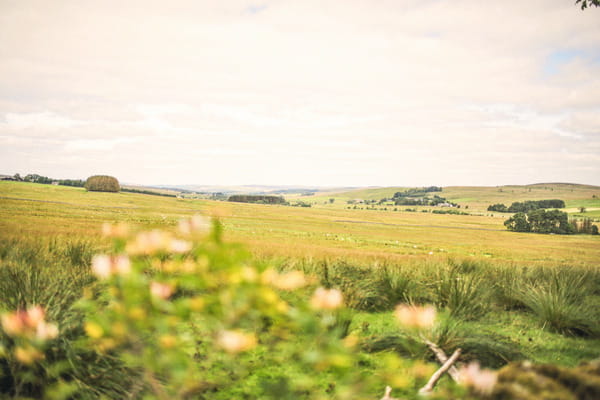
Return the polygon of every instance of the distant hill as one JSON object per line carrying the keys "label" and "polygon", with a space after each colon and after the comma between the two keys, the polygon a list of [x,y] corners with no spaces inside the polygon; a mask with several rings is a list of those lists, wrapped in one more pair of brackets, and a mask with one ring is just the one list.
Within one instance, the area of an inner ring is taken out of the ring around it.
{"label": "distant hill", "polygon": [[268,185],[241,185],[237,186],[233,185],[191,185],[153,185],[149,187],[172,190],[178,190],[184,192],[209,193],[238,194],[296,194],[317,193],[335,191],[340,191],[356,189],[355,187],[329,187],[329,188],[305,186],[290,186]]}
{"label": "distant hill", "polygon": [[[567,211],[571,213],[577,213],[580,207],[585,207],[589,217],[600,217],[600,186],[568,183],[537,183],[528,185],[511,185],[486,187],[482,186],[453,186],[443,187],[441,192],[435,193],[451,202],[460,205],[464,209],[468,206],[469,211],[482,212],[487,212],[487,207],[492,204],[503,203],[508,206],[513,202],[530,200],[560,199],[565,201]],[[404,192],[412,187],[378,187],[376,188],[363,188],[352,190],[331,191],[326,193],[318,193],[310,199],[316,204],[324,204],[330,199],[334,199],[335,204],[345,203],[354,200],[379,200],[385,198],[391,199],[396,192]]]}

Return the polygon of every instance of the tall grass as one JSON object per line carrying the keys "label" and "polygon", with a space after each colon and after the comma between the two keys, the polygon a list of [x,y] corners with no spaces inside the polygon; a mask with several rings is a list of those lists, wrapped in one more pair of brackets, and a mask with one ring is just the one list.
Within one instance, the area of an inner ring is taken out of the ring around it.
{"label": "tall grass", "polygon": [[597,272],[593,271],[579,270],[575,273],[567,269],[540,271],[538,280],[523,284],[519,292],[519,297],[526,307],[533,312],[540,321],[543,327],[558,333],[596,337],[600,336],[600,312],[587,302],[587,298],[597,290],[595,284]]}
{"label": "tall grass", "polygon": [[[29,397],[34,398],[41,395],[41,388],[56,385],[57,390],[68,390],[73,396],[83,398],[103,396],[110,398],[123,398],[134,375],[112,359],[109,354],[101,355],[90,349],[83,349],[77,346],[77,340],[85,335],[82,323],[82,316],[75,306],[85,290],[93,290],[95,281],[89,270],[90,257],[95,248],[86,241],[63,241],[55,239],[47,242],[9,240],[0,242],[0,312],[15,311],[37,305],[44,307],[47,319],[58,326],[60,335],[45,352],[45,365],[54,365],[52,369],[33,369],[7,358],[0,360],[0,368],[3,372],[1,392],[9,398]],[[0,330],[0,339],[9,350],[15,343]]]}
{"label": "tall grass", "polygon": [[489,291],[482,274],[478,272],[470,273],[461,273],[462,264],[456,265],[451,264],[438,270],[435,274],[436,278],[432,285],[434,294],[435,304],[440,308],[448,310],[451,316],[469,320],[479,318],[487,312],[489,307]]}

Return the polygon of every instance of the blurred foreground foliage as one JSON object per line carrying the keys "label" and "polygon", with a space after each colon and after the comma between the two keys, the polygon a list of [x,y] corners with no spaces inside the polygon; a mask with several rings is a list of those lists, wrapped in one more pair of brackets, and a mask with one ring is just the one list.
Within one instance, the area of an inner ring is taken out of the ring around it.
{"label": "blurred foreground foliage", "polygon": [[[463,274],[477,272],[480,266],[454,262],[432,273],[381,268],[375,273],[345,265],[299,266],[295,268],[273,268],[271,263],[254,260],[242,246],[222,241],[220,222],[196,217],[180,223],[178,231],[131,232],[126,225],[104,225],[103,234],[113,240],[111,249],[96,255],[90,243],[73,241],[40,243],[6,242],[0,246],[0,308],[2,315],[0,334],[0,394],[3,398],[92,399],[337,399],[380,398],[386,386],[391,386],[395,397],[419,399],[418,391],[436,369],[428,352],[422,340],[425,336],[448,351],[460,346],[466,351],[464,361],[482,360],[485,366],[498,367],[523,355],[489,336],[464,332],[460,322],[479,318],[487,312],[481,300],[488,291],[506,302],[506,307],[533,307],[537,300],[523,297],[520,287],[511,287],[514,275],[490,285],[477,276],[465,280]],[[589,398],[597,393],[598,368],[592,363],[580,371],[556,367],[534,367],[524,363],[507,365],[497,374],[472,364],[465,367],[463,387],[444,378],[430,398],[520,398],[519,393],[536,393],[541,378],[523,381],[525,373],[512,373],[515,368],[559,380],[571,397],[546,398]],[[393,310],[399,325],[396,337],[364,337],[350,328],[355,310]],[[560,332],[595,335],[595,329],[580,332],[571,326],[561,327]],[[598,276],[590,274],[577,291],[582,294],[589,280]],[[504,283],[513,289],[501,288],[495,293],[495,286]],[[428,303],[437,305],[440,314],[431,306],[419,306]],[[579,301],[580,297],[567,298],[569,302]]]}

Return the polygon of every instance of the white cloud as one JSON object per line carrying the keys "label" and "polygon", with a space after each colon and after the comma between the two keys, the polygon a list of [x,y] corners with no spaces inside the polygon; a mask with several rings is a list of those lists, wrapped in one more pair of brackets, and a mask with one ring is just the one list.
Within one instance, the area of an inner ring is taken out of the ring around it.
{"label": "white cloud", "polygon": [[45,132],[58,130],[67,128],[71,128],[78,125],[78,122],[66,117],[48,111],[32,113],[8,113],[4,115],[5,123],[0,122],[0,129],[4,128],[17,130],[32,129],[40,130]]}
{"label": "white cloud", "polygon": [[[563,0],[532,0],[524,2],[483,2],[476,0],[432,1],[310,0],[301,1],[178,1],[79,2],[1,2],[0,7],[0,137],[0,171],[44,166],[52,176],[52,160],[60,159],[74,170],[91,170],[109,161],[116,174],[137,182],[167,181],[199,182],[206,178],[197,171],[211,170],[213,183],[246,183],[260,178],[265,183],[391,184],[510,183],[523,183],[523,170],[549,170],[544,160],[551,156],[556,164],[577,172],[576,181],[600,184],[596,157],[600,147],[597,118],[600,101],[600,25],[593,10],[586,12]],[[563,51],[586,55],[565,59],[552,75],[544,72],[553,56]],[[147,176],[141,167],[155,160],[172,166]],[[49,137],[54,152],[44,151],[34,140]],[[528,181],[559,178],[533,172]],[[97,149],[111,152],[102,158]]]}

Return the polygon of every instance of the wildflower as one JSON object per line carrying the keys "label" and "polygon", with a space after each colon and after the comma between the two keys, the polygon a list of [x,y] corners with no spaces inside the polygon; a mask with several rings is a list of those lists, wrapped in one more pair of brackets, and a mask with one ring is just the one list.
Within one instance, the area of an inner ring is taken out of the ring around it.
{"label": "wildflower", "polygon": [[255,282],[257,279],[257,273],[255,268],[248,266],[243,266],[241,270],[241,276],[244,281],[249,282]]}
{"label": "wildflower", "polygon": [[58,329],[56,325],[47,323],[43,321],[37,325],[36,332],[36,339],[43,341],[56,338],[58,335]]}
{"label": "wildflower", "polygon": [[473,362],[463,367],[459,370],[460,376],[460,383],[475,390],[477,392],[483,395],[490,395],[497,381],[497,374],[493,371],[485,369],[480,369],[480,365],[476,362]]}
{"label": "wildflower", "polygon": [[152,295],[158,298],[165,300],[167,299],[173,294],[174,290],[173,286],[166,284],[153,281],[150,285],[150,290]]}
{"label": "wildflower", "polygon": [[343,297],[341,292],[337,289],[326,289],[321,287],[316,290],[313,296],[310,301],[313,308],[318,309],[324,309],[333,310],[338,308],[343,305]]}
{"label": "wildflower", "polygon": [[218,342],[219,346],[229,353],[235,354],[236,353],[247,351],[255,347],[257,343],[257,340],[254,334],[250,334],[239,331],[230,330],[226,330],[221,332],[218,338]]}
{"label": "wildflower", "polygon": [[123,238],[127,236],[129,232],[129,226],[123,223],[119,223],[115,225],[108,223],[104,223],[102,226],[102,232],[103,236],[108,237],[119,238]]}
{"label": "wildflower", "polygon": [[401,324],[407,327],[420,329],[432,327],[435,321],[436,311],[433,306],[414,306],[399,304],[394,311],[395,316]]}
{"label": "wildflower", "polygon": [[30,346],[26,347],[15,347],[15,358],[20,362],[24,364],[31,364],[35,362],[44,358],[44,354],[40,351]]}
{"label": "wildflower", "polygon": [[283,290],[293,290],[297,289],[306,285],[306,280],[303,272],[299,271],[292,271],[287,273],[281,274],[275,277],[273,284],[276,288]]}
{"label": "wildflower", "polygon": [[159,251],[167,250],[171,241],[171,238],[169,234],[157,230],[153,230],[148,232],[142,232],[138,234],[133,242],[128,243],[127,248],[127,252],[134,254],[152,254]]}
{"label": "wildflower", "polygon": [[103,328],[98,324],[94,322],[86,322],[84,326],[85,331],[88,336],[93,339],[98,339],[103,336],[104,332]]}
{"label": "wildflower", "polygon": [[189,219],[182,219],[179,223],[179,231],[184,234],[199,233],[206,232],[210,230],[210,225],[211,223],[210,218],[198,215],[195,215]]}
{"label": "wildflower", "polygon": [[20,336],[43,341],[56,338],[58,335],[58,328],[53,324],[48,323],[44,320],[45,316],[45,312],[41,306],[35,306],[25,310],[18,310],[12,313],[3,315],[1,319],[3,329],[9,336]]}
{"label": "wildflower", "polygon": [[186,241],[177,239],[172,239],[169,244],[169,250],[174,253],[185,253],[191,250],[192,246],[192,244]]}
{"label": "wildflower", "polygon": [[124,255],[113,256],[103,255],[95,255],[92,260],[92,272],[100,278],[104,279],[108,278],[112,275],[124,275],[129,273],[131,269],[130,259]]}
{"label": "wildflower", "polygon": [[160,346],[163,348],[168,349],[175,347],[177,343],[177,338],[172,335],[162,335],[159,339]]}

